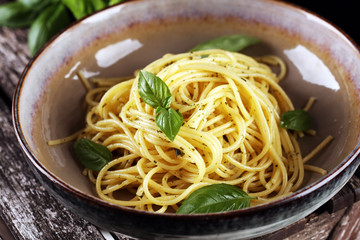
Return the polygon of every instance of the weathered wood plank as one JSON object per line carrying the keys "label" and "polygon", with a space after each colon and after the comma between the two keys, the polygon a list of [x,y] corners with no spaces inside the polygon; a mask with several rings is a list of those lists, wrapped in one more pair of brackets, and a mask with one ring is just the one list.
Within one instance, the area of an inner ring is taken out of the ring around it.
{"label": "weathered wood plank", "polygon": [[17,29],[11,29],[4,27],[0,29],[0,67],[1,71],[0,78],[0,86],[4,95],[3,97],[7,103],[11,100],[15,87],[24,68],[28,62],[30,58],[27,46],[27,30]]}
{"label": "weathered wood plank", "polygon": [[27,164],[15,137],[11,123],[10,111],[4,106],[4,102],[0,99],[1,110],[0,113],[0,160],[0,211],[5,222],[9,223],[9,228],[18,239],[103,239],[102,235],[97,228],[70,212],[49,195],[45,188],[38,182]]}
{"label": "weathered wood plank", "polygon": [[0,240],[15,240],[14,236],[12,234],[8,228],[6,223],[2,220],[1,216],[0,219]]}
{"label": "weathered wood plank", "polygon": [[[286,240],[292,240],[323,239],[327,239],[331,233],[333,229],[344,215],[346,210],[346,208],[338,211],[334,213],[330,213],[326,211],[315,212],[306,218],[305,229],[283,239]],[[351,240],[349,239],[341,239],[344,240]]]}
{"label": "weathered wood plank", "polygon": [[348,185],[351,189],[353,191],[354,197],[354,202],[360,201],[360,178],[356,174],[349,180]]}
{"label": "weathered wood plank", "polygon": [[327,202],[326,206],[329,212],[332,213],[339,211],[339,210],[352,205],[354,203],[354,199],[355,199],[354,193],[352,190],[349,186],[349,184],[348,184],[343,187],[332,199]]}
{"label": "weathered wood plank", "polygon": [[[256,240],[267,240],[278,239],[291,240],[322,239],[326,239],[330,236],[337,236],[330,239],[340,239],[345,240],[360,239],[360,233],[358,238],[353,238],[360,228],[360,223],[358,220],[360,216],[360,203],[358,195],[360,191],[360,180],[355,174],[353,177],[341,191],[319,209],[307,217],[285,228],[262,237],[256,238]],[[344,235],[347,238],[339,237],[340,234]],[[344,224],[351,221],[351,224]],[[350,225],[355,226],[354,230]],[[337,230],[337,233],[332,233]]]}
{"label": "weathered wood plank", "polygon": [[336,240],[340,239],[343,240],[347,240],[360,239],[360,218],[359,220],[360,212],[360,202],[358,202],[353,205],[347,209],[347,210],[342,218],[335,227],[332,232],[329,236],[328,240]]}

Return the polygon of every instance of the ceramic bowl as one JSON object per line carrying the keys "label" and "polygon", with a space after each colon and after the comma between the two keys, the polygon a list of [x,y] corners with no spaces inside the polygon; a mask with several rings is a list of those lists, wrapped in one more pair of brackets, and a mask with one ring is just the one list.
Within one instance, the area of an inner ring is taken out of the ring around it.
{"label": "ceramic bowl", "polygon": [[[359,165],[360,103],[360,51],[341,31],[324,20],[306,11],[282,2],[261,0],[138,0],[111,7],[74,24],[47,44],[30,62],[22,75],[14,96],[13,109],[14,126],[20,143],[36,176],[59,201],[81,217],[102,228],[141,238],[148,238],[239,239],[255,237],[280,229],[308,215],[327,201],[343,187]],[[151,213],[113,205],[99,199],[94,192],[93,185],[81,174],[82,170],[71,152],[71,144],[49,147],[47,140],[64,137],[78,130],[83,122],[85,108],[83,101],[85,91],[75,74],[81,69],[86,76],[118,77],[130,74],[166,53],[178,53],[186,51],[198,43],[219,36],[234,33],[248,34],[259,38],[261,43],[246,49],[245,53],[252,55],[275,54],[283,58],[288,66],[287,76],[281,84],[298,109],[313,95],[318,100],[311,111],[315,120],[317,135],[301,143],[304,154],[328,135],[333,135],[335,140],[310,163],[328,170],[327,176],[307,173],[304,186],[292,195],[273,202],[242,210],[202,215],[184,215]]]}

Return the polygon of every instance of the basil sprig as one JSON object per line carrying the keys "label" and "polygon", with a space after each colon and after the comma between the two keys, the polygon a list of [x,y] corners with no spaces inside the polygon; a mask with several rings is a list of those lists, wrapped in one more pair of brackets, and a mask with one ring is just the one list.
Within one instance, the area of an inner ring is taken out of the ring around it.
{"label": "basil sprig", "polygon": [[138,87],[138,91],[141,98],[145,103],[149,105],[156,110],[156,124],[167,137],[173,142],[178,133],[183,122],[183,118],[180,112],[171,108],[170,107],[171,103],[172,95],[168,87],[163,80],[158,77],[154,74],[146,71],[142,69],[139,74]]}
{"label": "basil sprig", "polygon": [[256,44],[260,41],[259,39],[252,36],[239,34],[234,34],[236,35],[229,35],[223,36],[216,38],[210,40],[197,45],[190,50],[191,51],[195,51],[211,49],[220,49],[228,51],[237,52],[249,46]]}
{"label": "basil sprig", "polygon": [[28,44],[31,55],[35,54],[36,51],[53,36],[69,25],[74,21],[82,18],[99,10],[118,3],[127,1],[125,0],[18,0],[13,2],[5,3],[0,5],[0,26],[16,28],[30,27],[28,35]]}
{"label": "basil sprig", "polygon": [[300,109],[296,109],[298,110],[289,111],[281,114],[281,127],[293,130],[300,131],[306,131],[312,128],[312,122],[313,122],[312,118],[308,112],[304,110]]}
{"label": "basil sprig", "polygon": [[111,161],[113,157],[111,152],[107,147],[97,143],[85,138],[78,140],[73,145],[75,152],[76,156],[79,160],[86,168],[97,171],[101,170],[107,163]]}
{"label": "basil sprig", "polygon": [[250,207],[250,200],[255,198],[249,196],[248,194],[241,189],[235,186],[227,184],[222,183],[205,186],[196,190],[187,197],[179,208],[176,213],[181,214],[209,213],[217,212],[221,212],[235,210]]}

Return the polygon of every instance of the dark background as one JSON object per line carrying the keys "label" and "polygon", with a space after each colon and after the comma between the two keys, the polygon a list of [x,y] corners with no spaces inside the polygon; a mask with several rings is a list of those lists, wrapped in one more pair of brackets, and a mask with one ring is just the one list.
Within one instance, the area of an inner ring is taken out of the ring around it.
{"label": "dark background", "polygon": [[328,0],[324,1],[316,0],[285,0],[285,1],[296,5],[306,9],[310,11],[323,18],[334,25],[339,28],[358,44],[360,47],[360,7],[355,4],[359,1],[341,0],[332,1]]}

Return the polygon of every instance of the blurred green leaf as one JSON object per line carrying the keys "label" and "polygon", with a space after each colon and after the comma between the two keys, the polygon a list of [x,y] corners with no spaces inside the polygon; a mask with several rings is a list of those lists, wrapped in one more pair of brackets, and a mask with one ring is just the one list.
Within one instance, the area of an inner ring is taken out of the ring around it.
{"label": "blurred green leaf", "polygon": [[0,4],[0,26],[3,26],[15,28],[30,27],[28,38],[28,43],[31,54],[33,54],[46,42],[53,36],[67,26],[76,19],[80,19],[109,6],[126,1],[127,0],[16,0],[18,1]]}
{"label": "blurred green leaf", "polygon": [[55,4],[48,6],[36,19],[31,26],[29,31],[28,38],[28,44],[30,52],[32,55],[41,47],[52,37],[70,24],[73,20],[73,19],[67,8],[60,2]]}
{"label": "blurred green leaf", "polygon": [[0,5],[0,26],[5,26],[15,28],[29,27],[32,23],[46,7],[52,4],[61,1],[59,0],[19,0],[15,2],[11,2]]}
{"label": "blurred green leaf", "polygon": [[62,0],[63,4],[64,4],[69,8],[76,19],[80,19],[97,11],[106,7],[107,5],[105,1],[99,0]]}
{"label": "blurred green leaf", "polygon": [[35,19],[38,15],[38,12],[34,11],[23,4],[19,2],[11,2],[4,4],[0,5],[0,25],[15,28],[27,27],[31,25],[31,24]]}
{"label": "blurred green leaf", "polygon": [[108,6],[110,6],[114,5],[118,3],[124,2],[127,0],[110,0],[108,4]]}
{"label": "blurred green leaf", "polygon": [[38,9],[43,7],[44,6],[51,4],[60,2],[60,0],[18,0],[17,2],[21,3],[27,7],[32,8]]}
{"label": "blurred green leaf", "polygon": [[90,2],[92,2],[94,10],[94,12],[102,9],[108,6],[107,2],[109,1],[103,0],[90,0]]}

